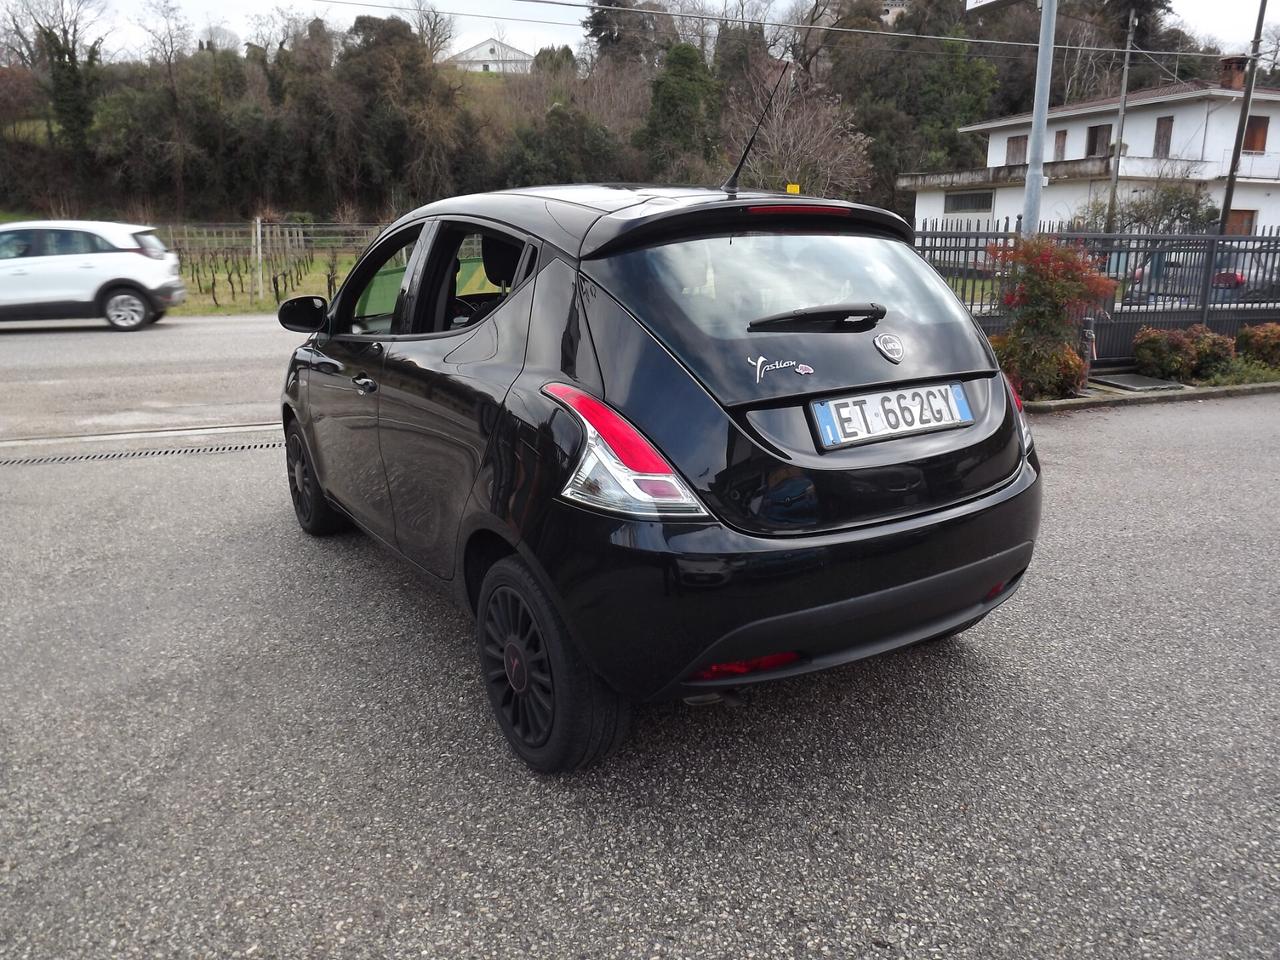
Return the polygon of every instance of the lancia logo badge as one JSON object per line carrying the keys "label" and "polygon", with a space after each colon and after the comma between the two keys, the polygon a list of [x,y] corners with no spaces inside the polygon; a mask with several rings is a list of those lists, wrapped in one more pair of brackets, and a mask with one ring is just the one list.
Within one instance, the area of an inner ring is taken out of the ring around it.
{"label": "lancia logo badge", "polygon": [[897,364],[902,360],[905,353],[905,348],[900,338],[892,334],[880,334],[874,338],[873,343],[882,355],[891,362]]}

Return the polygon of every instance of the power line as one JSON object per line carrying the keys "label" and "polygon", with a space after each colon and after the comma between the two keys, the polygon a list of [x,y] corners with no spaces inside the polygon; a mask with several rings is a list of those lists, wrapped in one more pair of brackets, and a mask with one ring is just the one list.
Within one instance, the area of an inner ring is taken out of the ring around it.
{"label": "power line", "polygon": [[[684,13],[648,8],[639,8],[564,0],[517,0],[524,3],[534,3],[574,8],[644,14],[734,24],[752,23],[801,31],[816,30],[830,32],[921,40],[953,41],[962,43],[1013,46],[1027,48],[1039,48],[1036,42],[997,40],[959,36],[930,35],[816,24],[804,24],[697,13]],[[1063,44],[1054,44],[1054,50],[1073,50],[1102,53],[1124,53],[1124,48]],[[1153,53],[1218,59],[1222,54],[1182,51],[1152,51]]]}

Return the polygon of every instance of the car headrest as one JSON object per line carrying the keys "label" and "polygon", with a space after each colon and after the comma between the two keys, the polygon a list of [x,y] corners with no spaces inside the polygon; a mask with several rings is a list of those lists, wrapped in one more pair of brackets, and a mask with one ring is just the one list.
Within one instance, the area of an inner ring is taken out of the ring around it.
{"label": "car headrest", "polygon": [[513,286],[522,249],[521,245],[482,234],[481,241],[482,259],[486,276],[490,283],[504,287]]}

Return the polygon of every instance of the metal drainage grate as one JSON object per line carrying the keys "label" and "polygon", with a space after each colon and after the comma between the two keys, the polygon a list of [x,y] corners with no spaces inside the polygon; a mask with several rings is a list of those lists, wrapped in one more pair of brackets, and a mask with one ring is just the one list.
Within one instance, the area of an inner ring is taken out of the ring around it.
{"label": "metal drainage grate", "polygon": [[262,442],[159,449],[149,449],[35,457],[0,459],[0,467],[11,466],[62,464],[178,456],[190,454],[220,454],[284,448],[284,440]]}

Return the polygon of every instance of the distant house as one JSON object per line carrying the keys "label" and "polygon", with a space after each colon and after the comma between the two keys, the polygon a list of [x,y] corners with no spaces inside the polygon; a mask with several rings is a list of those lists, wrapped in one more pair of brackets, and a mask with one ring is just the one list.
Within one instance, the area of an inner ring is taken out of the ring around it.
{"label": "distant house", "polygon": [[489,38],[484,41],[466,49],[449,58],[445,62],[459,69],[476,72],[513,73],[528,73],[532,70],[533,56],[494,38]]}
{"label": "distant house", "polygon": [[910,0],[883,0],[882,9],[881,21],[889,25],[894,24],[900,17],[906,13]]}
{"label": "distant house", "polygon": [[[1118,96],[1057,106],[1049,110],[1043,170],[1048,181],[1042,196],[1042,218],[1047,221],[1068,221],[1093,201],[1106,202],[1112,162],[1119,162],[1118,196],[1122,199],[1150,188],[1158,179],[1171,177],[1202,184],[1211,200],[1221,206],[1242,102],[1245,57],[1224,58],[1219,81],[1189,81],[1129,93],[1123,143],[1117,150]],[[916,192],[915,220],[958,221],[1015,218],[1022,210],[1031,114],[1020,114],[959,127],[959,132],[984,134],[988,136],[987,167],[943,173],[911,173],[898,177],[897,188]],[[1256,88],[1252,102],[1229,228],[1234,234],[1280,225],[1280,131],[1269,133],[1272,119],[1280,126],[1280,89]]]}

